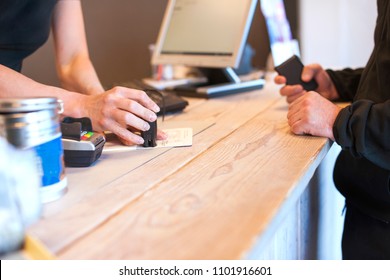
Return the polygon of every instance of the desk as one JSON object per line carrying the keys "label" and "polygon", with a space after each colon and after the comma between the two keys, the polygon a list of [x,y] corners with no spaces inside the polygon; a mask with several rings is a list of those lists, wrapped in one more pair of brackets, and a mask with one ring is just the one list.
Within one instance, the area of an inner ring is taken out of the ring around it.
{"label": "desk", "polygon": [[[214,124],[193,137],[193,147],[166,149],[155,149],[102,155],[97,164],[89,168],[67,168],[69,192],[58,201],[45,205],[42,219],[27,230],[29,234],[39,239],[53,254],[62,259],[229,259],[252,258],[305,258],[301,250],[311,245],[304,242],[307,236],[308,214],[296,209],[316,169],[331,147],[331,142],[324,138],[292,135],[286,120],[287,104],[278,93],[278,87],[269,81],[264,89],[211,100],[189,99],[190,105],[183,113],[171,116],[166,119],[167,124],[174,122],[192,124],[207,123]],[[283,240],[291,240],[281,249],[284,255],[270,254],[282,243],[273,241],[283,227]],[[286,222],[285,216],[297,212],[293,222]]]}

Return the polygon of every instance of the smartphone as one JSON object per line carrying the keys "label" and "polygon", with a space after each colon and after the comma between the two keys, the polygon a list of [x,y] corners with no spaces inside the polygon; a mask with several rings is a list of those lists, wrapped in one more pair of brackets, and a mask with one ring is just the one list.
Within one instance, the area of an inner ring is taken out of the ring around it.
{"label": "smartphone", "polygon": [[313,79],[311,81],[307,82],[302,81],[301,77],[304,66],[299,57],[295,55],[294,55],[288,59],[284,62],[278,66],[275,67],[275,70],[281,75],[287,78],[287,85],[294,85],[298,84],[302,85],[305,90],[308,91],[316,90],[318,86],[317,82]]}

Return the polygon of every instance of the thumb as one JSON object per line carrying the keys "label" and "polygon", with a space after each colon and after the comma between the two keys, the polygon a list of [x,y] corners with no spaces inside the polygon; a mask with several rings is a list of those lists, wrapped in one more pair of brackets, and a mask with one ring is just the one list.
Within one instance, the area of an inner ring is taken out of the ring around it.
{"label": "thumb", "polygon": [[302,73],[301,78],[304,82],[308,82],[316,76],[322,69],[322,67],[318,64],[309,64],[311,65],[306,65],[303,69]]}

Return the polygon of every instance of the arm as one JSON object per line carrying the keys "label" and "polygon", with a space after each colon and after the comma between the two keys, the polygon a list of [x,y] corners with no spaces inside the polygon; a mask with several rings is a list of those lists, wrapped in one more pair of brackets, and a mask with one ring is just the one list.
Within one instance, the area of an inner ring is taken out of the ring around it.
{"label": "arm", "polygon": [[347,68],[340,71],[327,70],[327,72],[333,82],[338,93],[340,101],[352,101],[357,92],[360,79],[364,68],[354,69]]}
{"label": "arm", "polygon": [[[356,158],[364,157],[373,163],[385,169],[390,170],[390,99],[384,102],[378,103],[365,99],[360,99],[353,102],[350,106],[343,108],[339,107],[315,92],[308,92],[295,100],[290,105],[288,115],[287,114],[289,124],[293,133],[298,134],[307,134],[318,136],[326,137],[337,142],[343,149],[348,151]],[[345,77],[344,84],[357,87],[352,80],[360,79],[359,69],[355,72],[344,75],[338,76],[340,78]],[[342,92],[341,98],[345,100],[353,98],[356,90],[349,90],[347,86]],[[342,83],[336,83],[338,88],[343,89]]]}
{"label": "arm", "polygon": [[[157,117],[155,113],[159,111],[158,106],[142,91],[120,87],[116,87],[101,94],[86,95],[52,86],[48,86],[37,82],[7,67],[0,65],[0,97],[8,98],[19,97],[44,97],[51,96],[60,99],[64,102],[64,111],[62,115],[76,117],[90,117],[95,131],[103,131],[107,130],[111,131],[119,137],[123,143],[128,145],[135,144],[143,144],[143,139],[133,132],[137,131],[144,131],[149,129],[149,124],[145,121],[154,121]],[[163,140],[166,136],[160,131],[159,138]]]}
{"label": "arm", "polygon": [[[154,114],[160,110],[157,105],[143,92],[136,90],[119,87],[117,87],[106,92],[100,82],[89,56],[83,19],[81,4],[79,0],[59,0],[54,10],[52,26],[55,46],[57,73],[64,88],[89,95],[93,95],[84,104],[80,103],[83,108],[84,116],[88,116],[92,121],[94,129],[99,131],[110,130],[118,136],[124,144],[142,144],[143,141],[141,137],[129,131],[139,130],[143,131],[149,129],[149,125],[145,121],[154,121],[158,117]],[[166,135],[159,129],[158,134],[158,139],[165,139]]]}
{"label": "arm", "polygon": [[334,123],[333,130],[336,142],[345,150],[347,150],[355,157],[363,157],[369,160],[375,164],[390,171],[390,100],[380,103],[374,103],[373,101],[362,99],[354,102],[349,106],[340,111],[340,113]]}
{"label": "arm", "polygon": [[73,92],[68,91],[57,87],[49,86],[39,83],[11,69],[0,64],[0,97],[6,98],[21,97],[43,97],[52,96],[64,101],[64,115],[76,117],[82,117],[83,114],[82,107],[78,105],[86,102],[86,96]]}
{"label": "arm", "polygon": [[105,92],[100,82],[90,59],[87,45],[83,18],[81,4],[79,0],[59,0],[55,8],[53,15],[52,27],[54,38],[57,72],[63,87],[69,90],[72,90],[86,94],[95,94]]}
{"label": "arm", "polygon": [[[53,32],[56,39],[57,63],[60,77],[65,89],[40,84],[17,72],[0,64],[0,97],[26,97],[53,96],[64,101],[64,115],[75,117],[90,117],[95,132],[108,130],[116,134],[124,144],[143,144],[143,139],[134,132],[149,130],[148,121],[154,121],[157,117],[155,113],[159,111],[158,106],[142,91],[120,87],[116,87],[104,92],[88,56],[84,31],[80,32],[79,28],[82,23],[80,2],[76,0],[60,0],[57,4],[53,18]],[[163,140],[166,136],[160,132],[158,137]],[[75,38],[80,41],[80,47],[78,42],[74,42]]]}

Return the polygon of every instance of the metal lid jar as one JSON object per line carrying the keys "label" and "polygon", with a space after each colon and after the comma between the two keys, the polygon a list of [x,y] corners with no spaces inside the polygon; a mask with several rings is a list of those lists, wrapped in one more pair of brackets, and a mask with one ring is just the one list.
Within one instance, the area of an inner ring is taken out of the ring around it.
{"label": "metal lid jar", "polygon": [[56,98],[50,97],[36,97],[32,98],[10,98],[0,99],[0,136],[6,138],[8,142],[20,149],[33,149],[37,155],[36,160],[41,174],[42,182],[41,194],[43,203],[55,200],[62,196],[66,191],[67,182],[65,172],[63,157],[63,151],[61,139],[61,133],[59,121],[59,114],[62,113],[62,102]]}

